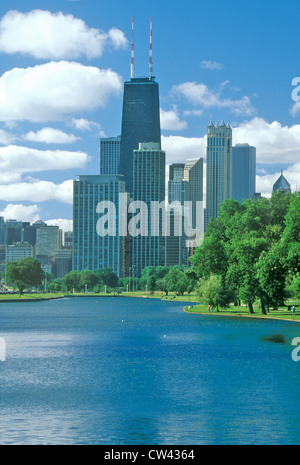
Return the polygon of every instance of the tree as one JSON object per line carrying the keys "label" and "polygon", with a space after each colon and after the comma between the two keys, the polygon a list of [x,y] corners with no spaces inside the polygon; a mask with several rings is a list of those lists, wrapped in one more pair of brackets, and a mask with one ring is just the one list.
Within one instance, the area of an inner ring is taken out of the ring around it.
{"label": "tree", "polygon": [[62,278],[65,285],[68,291],[72,293],[73,289],[78,292],[80,292],[80,279],[81,275],[80,271],[73,270],[68,273]]}
{"label": "tree", "polygon": [[103,270],[101,269],[97,270],[96,274],[99,280],[105,285],[111,288],[117,288],[118,286],[119,281],[118,277],[113,271],[111,268],[106,268]]}
{"label": "tree", "polygon": [[43,283],[44,274],[39,261],[31,257],[26,258],[16,261],[8,262],[6,266],[6,277],[9,282],[17,287],[21,296],[27,287],[36,287]]}
{"label": "tree", "polygon": [[211,275],[208,279],[204,279],[200,280],[199,284],[196,290],[198,300],[204,303],[213,307],[217,307],[217,311],[219,310],[219,306],[224,308],[228,307],[230,303],[234,300],[234,296],[233,292],[229,289],[224,287],[222,283],[222,277],[215,275]]}
{"label": "tree", "polygon": [[81,272],[80,276],[79,285],[81,290],[89,289],[90,290],[94,288],[98,283],[99,282],[98,278],[96,274],[89,270],[85,270]]}

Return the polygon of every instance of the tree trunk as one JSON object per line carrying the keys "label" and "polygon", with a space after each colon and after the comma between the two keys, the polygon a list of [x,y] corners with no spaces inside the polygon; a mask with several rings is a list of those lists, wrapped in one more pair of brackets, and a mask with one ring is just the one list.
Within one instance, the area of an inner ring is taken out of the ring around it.
{"label": "tree trunk", "polygon": [[262,314],[265,315],[267,314],[264,302],[262,301],[264,300],[261,300],[261,304]]}
{"label": "tree trunk", "polygon": [[248,303],[249,309],[249,313],[252,314],[254,313],[253,306],[254,305],[250,302]]}

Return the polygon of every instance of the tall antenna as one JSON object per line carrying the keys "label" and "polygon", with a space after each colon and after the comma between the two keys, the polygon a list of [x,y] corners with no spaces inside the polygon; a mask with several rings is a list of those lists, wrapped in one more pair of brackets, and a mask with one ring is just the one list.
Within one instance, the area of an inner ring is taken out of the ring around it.
{"label": "tall antenna", "polygon": [[134,76],[134,26],[133,15],[132,17],[132,39],[131,56],[131,78],[135,77]]}
{"label": "tall antenna", "polygon": [[150,41],[149,58],[149,78],[151,81],[152,77],[153,70],[152,53],[152,15],[150,18]]}

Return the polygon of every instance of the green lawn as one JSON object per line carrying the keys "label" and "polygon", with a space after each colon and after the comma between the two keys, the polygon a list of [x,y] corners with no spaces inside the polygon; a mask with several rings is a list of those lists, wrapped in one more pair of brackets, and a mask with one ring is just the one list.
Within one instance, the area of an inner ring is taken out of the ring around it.
{"label": "green lawn", "polygon": [[25,293],[21,296],[18,294],[13,294],[10,293],[6,294],[0,294],[0,303],[1,301],[12,300],[18,300],[16,301],[25,300],[32,300],[49,299],[62,297],[64,296],[60,293],[55,294],[51,293],[39,293],[33,294],[29,293]]}

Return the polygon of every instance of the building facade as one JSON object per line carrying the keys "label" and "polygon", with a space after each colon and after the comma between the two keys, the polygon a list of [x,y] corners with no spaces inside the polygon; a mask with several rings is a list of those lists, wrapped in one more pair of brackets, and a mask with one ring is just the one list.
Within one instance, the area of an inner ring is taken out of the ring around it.
{"label": "building facade", "polygon": [[119,174],[120,170],[120,146],[121,138],[119,135],[118,137],[102,138],[100,140],[100,175],[109,175],[113,174],[115,175]]}
{"label": "building facade", "polygon": [[152,202],[160,203],[165,201],[165,166],[166,159],[165,152],[160,149],[160,142],[155,143],[139,143],[139,150],[134,150],[133,163],[133,197],[134,201],[141,201],[147,206],[147,217],[143,217],[144,221],[139,223],[141,230],[139,235],[132,237],[132,259],[131,270],[135,277],[140,277],[143,269],[148,266],[155,266],[164,265],[164,243],[165,239],[162,235],[162,222],[152,216],[154,211]]}
{"label": "building facade", "polygon": [[[99,269],[111,268],[119,277],[123,276],[125,245],[125,241],[119,230],[120,222],[120,214],[126,215],[126,212],[119,212],[119,195],[125,192],[125,184],[122,176],[112,175],[86,175],[79,176],[79,180],[74,181],[73,200],[73,247],[72,270],[89,270],[95,272]],[[108,217],[108,223],[111,219],[113,226],[113,230],[107,232],[98,230],[99,222],[105,213],[105,206],[107,204],[108,214],[112,214],[112,218]],[[100,206],[104,209],[100,211]]]}
{"label": "building facade", "polygon": [[159,86],[152,76],[147,78],[133,78],[124,84],[121,137],[120,150],[120,174],[124,175],[126,190],[129,194],[133,194],[133,150],[139,150],[139,143],[152,142],[159,144],[159,150],[161,146],[160,112],[159,103]]}
{"label": "building facade", "polygon": [[246,199],[250,199],[254,196],[256,187],[256,148],[247,144],[239,144],[232,147],[232,198],[240,202]]}
{"label": "building facade", "polygon": [[36,235],[36,254],[37,256],[41,255],[45,255],[49,257],[53,257],[57,251],[57,250],[61,249],[62,245],[62,230],[57,226],[42,226],[37,228]]}
{"label": "building facade", "polygon": [[211,121],[208,127],[207,134],[207,168],[206,201],[205,231],[211,218],[216,218],[218,214],[221,204],[227,199],[232,198],[232,130],[229,124],[225,125],[223,120],[220,126],[219,126]]}

